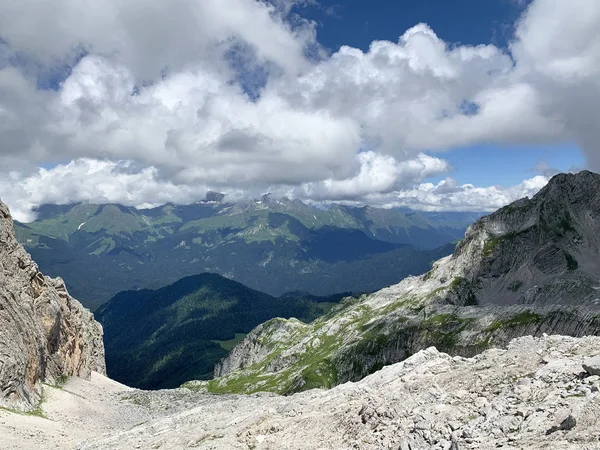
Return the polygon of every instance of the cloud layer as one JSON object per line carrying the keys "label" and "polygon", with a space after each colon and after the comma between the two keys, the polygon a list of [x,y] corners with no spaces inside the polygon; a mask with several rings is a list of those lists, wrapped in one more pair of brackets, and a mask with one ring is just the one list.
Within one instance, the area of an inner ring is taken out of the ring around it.
{"label": "cloud layer", "polygon": [[200,199],[208,188],[246,196],[269,190],[311,200],[365,202],[387,205],[409,204],[430,209],[489,209],[539,189],[545,178],[537,177],[518,186],[483,188],[457,185],[450,178],[435,186],[426,180],[452,171],[442,155],[454,147],[486,143],[496,144],[574,142],[584,150],[590,168],[600,170],[599,131],[596,108],[600,101],[600,3],[594,0],[534,0],[521,18],[510,47],[451,45],[441,40],[430,27],[422,23],[402,33],[397,42],[374,41],[367,52],[347,46],[328,56],[319,46],[314,24],[290,13],[293,1],[217,0],[179,0],[163,5],[140,0],[108,0],[92,4],[71,0],[49,3],[38,0],[0,0],[0,185],[0,196],[23,218],[30,218],[29,209],[45,202],[64,203],[81,200],[119,202],[139,206],[168,201],[189,202]]}

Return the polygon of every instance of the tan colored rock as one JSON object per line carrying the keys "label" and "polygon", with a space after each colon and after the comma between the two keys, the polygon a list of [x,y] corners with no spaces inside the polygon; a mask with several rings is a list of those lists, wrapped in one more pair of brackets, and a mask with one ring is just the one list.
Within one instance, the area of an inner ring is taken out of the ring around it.
{"label": "tan colored rock", "polygon": [[36,264],[15,238],[12,219],[7,206],[0,202],[0,406],[21,409],[35,408],[41,397],[41,382],[54,383],[62,375],[89,378],[92,371],[105,373],[104,351],[101,325],[94,320],[93,315],[76,300],[70,296],[62,280],[49,278],[40,273]]}

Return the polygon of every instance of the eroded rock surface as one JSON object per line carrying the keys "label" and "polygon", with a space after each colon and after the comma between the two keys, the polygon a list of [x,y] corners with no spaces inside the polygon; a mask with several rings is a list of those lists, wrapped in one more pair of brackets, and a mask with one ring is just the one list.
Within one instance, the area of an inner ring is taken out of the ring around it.
{"label": "eroded rock surface", "polygon": [[422,276],[407,278],[398,284],[355,300],[348,300],[323,317],[310,324],[272,320],[250,333],[215,370],[216,381],[191,383],[187,386],[219,393],[270,391],[280,393],[290,393],[316,387],[329,387],[348,381],[356,381],[388,364],[399,361],[431,345],[453,355],[472,356],[487,348],[504,346],[513,338],[528,335],[556,334],[578,336],[600,334],[600,175],[584,171],[577,174],[559,174],[532,199],[522,199],[478,221],[469,228],[453,254],[434,263],[432,271]]}
{"label": "eroded rock surface", "polygon": [[316,389],[285,397],[269,394],[214,396],[183,389],[147,392],[96,384],[98,377],[89,382],[73,379],[61,390],[52,390],[42,408],[48,419],[36,418],[11,422],[6,412],[0,411],[0,437],[7,433],[7,424],[19,424],[7,435],[20,437],[7,449],[76,448],[88,450],[139,449],[180,449],[187,448],[239,450],[331,449],[394,450],[540,449],[598,449],[600,424],[600,377],[587,375],[582,366],[584,359],[600,355],[600,337],[578,338],[551,336],[542,338],[523,337],[512,341],[505,350],[492,349],[472,358],[452,357],[431,348],[421,351],[402,362],[384,368],[357,383],[347,383],[328,390]]}
{"label": "eroded rock surface", "polygon": [[49,278],[40,273],[36,264],[15,238],[12,219],[7,206],[0,202],[0,406],[25,410],[35,408],[41,397],[41,383],[55,383],[60,377],[73,375],[89,379],[92,371],[105,373],[102,327],[93,319],[93,315],[76,300],[70,296],[62,280]]}

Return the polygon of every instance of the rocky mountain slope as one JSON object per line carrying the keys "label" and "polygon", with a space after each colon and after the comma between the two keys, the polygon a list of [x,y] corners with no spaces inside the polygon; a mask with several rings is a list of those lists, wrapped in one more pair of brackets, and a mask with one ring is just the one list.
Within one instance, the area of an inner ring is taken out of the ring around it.
{"label": "rocky mountain slope", "polygon": [[525,337],[512,341],[505,350],[489,350],[472,358],[452,357],[431,348],[420,351],[404,361],[384,368],[357,383],[346,383],[330,390],[313,390],[286,397],[269,394],[216,396],[197,393],[184,389],[147,392],[129,389],[94,374],[91,382],[72,377],[62,389],[49,388],[42,410],[46,417],[19,416],[0,410],[0,432],[3,448],[24,450],[44,448],[95,450],[165,449],[290,450],[295,449],[378,450],[484,450],[502,448],[509,450],[538,450],[545,449],[576,450],[597,448],[600,425],[600,366],[597,360],[600,353],[600,337],[579,338],[544,336],[539,338]]}
{"label": "rocky mountain slope", "polygon": [[46,205],[39,208],[37,221],[16,225],[18,238],[46,273],[64,278],[72,291],[86,306],[94,309],[120,291],[142,288],[156,289],[190,275],[205,272],[214,272],[236,280],[252,288],[277,296],[289,291],[301,291],[323,296],[345,291],[370,292],[398,282],[407,275],[427,270],[430,262],[452,252],[453,246],[437,248],[456,241],[480,214],[474,213],[432,213],[333,206],[326,210],[285,198],[277,200],[268,195],[254,201],[235,203],[224,202],[222,197],[212,193],[205,201],[191,205],[167,205],[145,211],[113,204],[104,205],[78,204],[61,206]]}
{"label": "rocky mountain slope", "polygon": [[600,245],[600,175],[582,171],[576,175],[558,175],[532,199],[523,199],[481,219],[469,228],[454,254],[435,263],[431,271],[420,277],[409,277],[397,285],[341,304],[326,316],[308,325],[292,320],[274,320],[262,325],[249,334],[215,370],[219,379],[203,383],[189,383],[190,387],[213,392],[255,392],[264,390],[282,393],[290,393],[316,387],[329,387],[348,381],[356,381],[388,364],[399,361],[432,344],[449,353],[469,356],[493,346],[506,345],[513,337],[551,333],[578,336],[600,334]]}
{"label": "rocky mountain slope", "polygon": [[82,307],[80,303],[70,296],[62,280],[45,277],[15,238],[12,219],[7,207],[0,201],[0,407],[28,410],[36,409],[42,395],[42,383],[57,383],[60,377],[74,375],[85,378],[93,371],[104,373],[105,369],[101,326],[95,322],[91,313]]}

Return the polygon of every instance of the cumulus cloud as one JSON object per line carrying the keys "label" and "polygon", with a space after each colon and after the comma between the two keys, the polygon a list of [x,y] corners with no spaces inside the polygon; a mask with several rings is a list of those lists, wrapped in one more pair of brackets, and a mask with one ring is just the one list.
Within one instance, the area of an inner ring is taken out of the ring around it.
{"label": "cumulus cloud", "polygon": [[446,161],[423,154],[419,154],[416,158],[399,162],[391,156],[386,156],[372,152],[365,152],[356,156],[361,167],[355,175],[342,180],[328,179],[315,183],[304,183],[300,188],[293,191],[292,196],[308,199],[315,201],[324,200],[343,200],[363,198],[371,194],[392,192],[404,187],[410,186],[432,176],[450,171],[450,166]]}
{"label": "cumulus cloud", "polygon": [[[215,188],[204,183],[176,183],[162,176],[156,166],[142,167],[131,161],[117,161],[82,158],[49,169],[41,168],[29,175],[13,171],[0,182],[0,190],[3,200],[12,206],[12,212],[17,220],[29,222],[35,218],[34,209],[41,204],[67,204],[72,202],[87,201],[94,203],[116,203],[144,208],[156,206],[169,202],[188,204],[204,198],[206,192]],[[227,195],[227,200],[234,200],[257,196],[267,191],[309,201],[356,199],[383,191],[390,192],[403,185],[410,186],[429,176],[447,171],[449,166],[444,161],[421,154],[417,159],[400,163],[390,157],[386,157],[370,152],[357,155],[358,168],[356,175],[346,180],[337,181],[332,179],[317,183],[305,183],[291,190],[288,185],[274,184],[267,187],[240,189],[236,184],[231,187],[221,186]]]}
{"label": "cumulus cloud", "polygon": [[531,197],[547,184],[549,178],[542,176],[537,176],[513,186],[501,186],[479,187],[470,184],[458,185],[455,180],[448,178],[437,184],[423,183],[411,189],[400,191],[387,196],[377,196],[367,200],[385,207],[397,207],[402,206],[431,211],[493,211],[514,201],[526,197]]}
{"label": "cumulus cloud", "polygon": [[40,168],[33,174],[26,176],[14,171],[0,181],[0,190],[3,194],[2,200],[11,206],[11,211],[15,219],[26,222],[33,220],[35,216],[33,209],[42,204],[67,204],[72,202],[87,201],[94,203],[119,203],[127,206],[148,207],[156,206],[169,202],[190,203],[205,196],[207,190],[205,186],[176,185],[170,181],[159,177],[157,169],[153,167],[139,168],[129,161],[116,162],[95,160],[85,158],[59,165],[51,169]]}
{"label": "cumulus cloud", "polygon": [[238,39],[250,45],[260,56],[273,62],[292,72],[300,69],[305,62],[303,54],[304,47],[315,39],[313,24],[305,21],[292,29],[279,8],[270,3],[250,0],[179,0],[150,3],[146,0],[107,0],[93,3],[74,0],[60,0],[50,3],[40,0],[1,0],[0,28],[2,37],[15,53],[21,53],[46,68],[73,60],[83,53],[102,55],[118,63],[127,65],[140,81],[153,80],[164,70],[178,71],[195,63],[218,64],[218,56]]}
{"label": "cumulus cloud", "polygon": [[42,202],[116,201],[137,206],[161,201],[194,202],[208,189],[248,195],[266,190],[288,192],[300,198],[318,201],[362,201],[380,204],[422,204],[428,208],[488,208],[538,188],[543,176],[510,188],[460,186],[449,178],[437,185],[427,184],[427,178],[452,171],[441,152],[472,144],[575,142],[584,150],[590,169],[600,169],[599,135],[596,110],[600,100],[600,3],[594,0],[533,0],[516,25],[514,39],[508,50],[489,45],[472,46],[447,44],[428,26],[421,23],[401,34],[397,42],[374,41],[366,52],[347,46],[328,56],[319,49],[315,25],[293,13],[293,6],[312,0],[185,0],[151,5],[145,0],[107,0],[93,5],[78,1],[0,0],[0,176],[0,196],[24,214]]}
{"label": "cumulus cloud", "polygon": [[[307,183],[292,189],[284,185],[272,185],[267,190],[278,195],[286,195],[313,203],[334,201],[352,205],[362,205],[367,204],[387,208],[404,206],[427,211],[491,211],[525,196],[531,197],[548,182],[548,177],[538,176],[514,186],[476,187],[470,184],[460,185],[453,178],[447,178],[436,184],[421,182],[429,175],[442,173],[448,169],[447,162],[421,154],[415,160],[399,163],[372,153],[364,153],[359,156],[360,169],[354,177],[341,181],[328,180],[320,183]],[[0,189],[16,220],[27,222],[35,219],[34,209],[41,204],[66,204],[79,201],[88,201],[94,203],[115,203],[142,208],[154,207],[169,202],[188,204],[205,197],[209,187],[204,184],[177,184],[160,176],[159,171],[154,167],[140,167],[131,161],[96,160],[84,158],[49,169],[40,168],[34,173],[27,176],[14,171],[0,181]],[[251,196],[257,197],[263,190],[226,189],[227,199],[233,201]]]}

